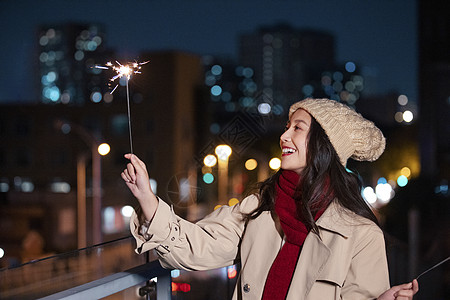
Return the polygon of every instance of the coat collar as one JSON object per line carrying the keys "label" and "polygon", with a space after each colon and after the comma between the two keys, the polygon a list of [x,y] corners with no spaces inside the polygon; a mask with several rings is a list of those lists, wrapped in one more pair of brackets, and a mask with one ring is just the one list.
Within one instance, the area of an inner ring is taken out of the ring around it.
{"label": "coat collar", "polygon": [[316,222],[317,226],[322,229],[334,232],[346,238],[351,237],[354,229],[355,222],[357,219],[360,223],[361,217],[349,210],[343,207],[334,199],[327,208],[322,215]]}

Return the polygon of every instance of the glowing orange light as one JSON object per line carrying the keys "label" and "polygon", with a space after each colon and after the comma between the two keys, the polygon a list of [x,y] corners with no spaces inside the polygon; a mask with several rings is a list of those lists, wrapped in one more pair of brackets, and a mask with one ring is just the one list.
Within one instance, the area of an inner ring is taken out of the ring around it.
{"label": "glowing orange light", "polygon": [[236,277],[237,273],[236,267],[234,266],[230,266],[229,268],[228,266],[227,272],[228,278],[231,279]]}
{"label": "glowing orange light", "polygon": [[[119,78],[124,77],[128,80],[130,80],[132,74],[138,74],[142,73],[140,71],[142,67],[142,65],[147,64],[149,61],[144,62],[140,63],[136,62],[130,63],[126,65],[122,65],[120,62],[116,61],[116,65],[115,66],[112,62],[108,62],[107,61],[106,66],[102,66],[96,65],[95,68],[104,69],[111,69],[116,72],[116,75],[111,78],[110,81],[112,82]],[[118,86],[117,84],[111,92],[111,94],[113,93]]]}
{"label": "glowing orange light", "polygon": [[186,283],[178,283],[172,282],[172,292],[175,292],[179,291],[184,292],[188,292],[192,289],[191,288],[190,284]]}

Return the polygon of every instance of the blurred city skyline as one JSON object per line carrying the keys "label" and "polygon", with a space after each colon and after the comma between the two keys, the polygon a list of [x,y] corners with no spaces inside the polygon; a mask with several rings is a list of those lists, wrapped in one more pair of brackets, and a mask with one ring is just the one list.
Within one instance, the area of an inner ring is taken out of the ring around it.
{"label": "blurred city skyline", "polygon": [[68,23],[95,23],[105,26],[106,45],[121,57],[129,59],[138,58],[141,52],[151,50],[179,50],[201,55],[215,55],[237,57],[239,35],[257,30],[260,26],[270,26],[280,23],[288,24],[296,28],[311,28],[325,31],[335,36],[336,50],[336,60],[341,63],[352,61],[363,68],[363,72],[371,74],[377,78],[377,94],[393,92],[407,95],[412,102],[417,102],[417,30],[416,1],[400,0],[367,1],[363,2],[349,1],[256,1],[235,2],[215,1],[173,1],[169,2],[155,1],[82,1],[70,2],[50,0],[35,2],[27,0],[20,1],[0,0],[0,23],[2,28],[0,53],[2,69],[0,73],[0,103],[14,103],[37,102],[35,91],[38,61],[37,56],[38,26]]}

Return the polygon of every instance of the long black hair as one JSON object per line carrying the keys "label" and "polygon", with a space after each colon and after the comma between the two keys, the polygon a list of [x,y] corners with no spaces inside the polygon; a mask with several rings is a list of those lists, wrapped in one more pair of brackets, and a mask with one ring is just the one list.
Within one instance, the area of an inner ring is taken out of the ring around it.
{"label": "long black hair", "polygon": [[[327,198],[332,195],[340,205],[352,211],[357,214],[370,220],[379,225],[376,217],[361,195],[362,182],[356,174],[348,171],[341,163],[338,155],[325,132],[318,122],[311,116],[311,122],[307,145],[306,162],[306,166],[302,171],[300,175],[301,179],[297,188],[299,192],[294,194],[297,208],[297,213],[308,229],[317,234],[318,230],[314,217],[319,210],[323,207],[322,199]],[[247,220],[254,219],[260,215],[263,211],[273,211],[275,202],[276,188],[275,188],[282,170],[280,170],[258,185],[259,204],[257,208],[245,216]]]}

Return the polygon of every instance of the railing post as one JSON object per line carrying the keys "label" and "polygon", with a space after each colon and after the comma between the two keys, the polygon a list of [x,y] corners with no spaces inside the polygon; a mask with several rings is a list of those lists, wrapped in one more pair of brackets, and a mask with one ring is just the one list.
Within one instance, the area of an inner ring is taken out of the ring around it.
{"label": "railing post", "polygon": [[171,300],[172,289],[171,282],[171,271],[167,270],[164,275],[162,275],[158,276],[157,281],[156,291],[157,293],[157,300]]}

